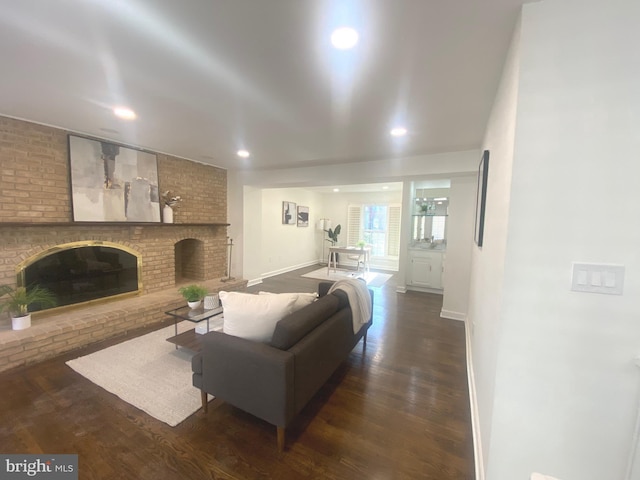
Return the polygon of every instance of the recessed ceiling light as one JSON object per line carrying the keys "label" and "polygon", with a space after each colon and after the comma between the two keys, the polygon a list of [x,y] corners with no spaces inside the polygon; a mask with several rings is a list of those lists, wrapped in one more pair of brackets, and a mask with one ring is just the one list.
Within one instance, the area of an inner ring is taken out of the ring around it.
{"label": "recessed ceiling light", "polygon": [[398,126],[400,127],[394,127],[390,132],[391,135],[397,137],[405,136],[407,133],[407,129],[404,127]]}
{"label": "recessed ceiling light", "polygon": [[383,190],[387,190],[389,187],[385,185],[385,186],[382,187]]}
{"label": "recessed ceiling light", "polygon": [[250,156],[250,152],[246,150],[242,149],[237,151],[237,155],[242,158],[247,158]]}
{"label": "recessed ceiling light", "polygon": [[359,37],[357,31],[352,28],[346,27],[342,27],[333,31],[331,35],[331,42],[334,47],[341,50],[353,48],[357,44]]}
{"label": "recessed ceiling light", "polygon": [[333,188],[333,192],[339,192],[340,191],[339,188]]}
{"label": "recessed ceiling light", "polygon": [[129,120],[133,120],[137,117],[136,113],[132,110],[126,107],[117,107],[113,109],[113,114],[122,119]]}

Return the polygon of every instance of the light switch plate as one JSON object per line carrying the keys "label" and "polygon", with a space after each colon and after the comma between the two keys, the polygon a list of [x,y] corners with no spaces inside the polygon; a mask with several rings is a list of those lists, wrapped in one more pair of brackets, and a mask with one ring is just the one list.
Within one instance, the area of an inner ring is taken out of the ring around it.
{"label": "light switch plate", "polygon": [[624,265],[604,264],[591,264],[574,262],[572,270],[572,283],[571,290],[579,292],[608,294],[619,295],[623,294],[624,275],[625,269]]}

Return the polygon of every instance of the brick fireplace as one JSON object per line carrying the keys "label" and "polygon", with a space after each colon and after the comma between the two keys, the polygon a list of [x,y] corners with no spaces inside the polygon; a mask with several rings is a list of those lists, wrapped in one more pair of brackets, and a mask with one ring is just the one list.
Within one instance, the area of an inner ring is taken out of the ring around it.
{"label": "brick fireplace", "polygon": [[11,331],[6,316],[0,320],[0,370],[35,361],[148,324],[163,321],[163,309],[183,302],[177,293],[177,286],[187,282],[203,283],[213,290],[243,288],[246,282],[219,283],[226,273],[227,253],[226,219],[227,201],[226,170],[158,153],[159,191],[169,190],[184,199],[175,213],[175,224],[77,223],[72,222],[67,135],[71,132],[18,120],[0,117],[0,194],[2,198],[0,213],[0,284],[15,285],[17,271],[26,260],[59,245],[88,241],[120,245],[139,254],[141,261],[140,281],[141,295],[98,305],[86,304],[75,307],[71,310],[34,316],[32,328],[22,331]]}

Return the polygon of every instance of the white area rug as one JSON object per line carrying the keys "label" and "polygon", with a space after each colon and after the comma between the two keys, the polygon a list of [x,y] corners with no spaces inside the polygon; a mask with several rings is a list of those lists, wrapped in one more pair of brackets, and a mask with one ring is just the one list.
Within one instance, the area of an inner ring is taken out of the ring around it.
{"label": "white area rug", "polygon": [[[194,352],[181,348],[176,350],[174,345],[165,340],[174,335],[174,325],[113,346],[89,355],[66,362],[71,368],[96,384],[157,419],[174,427],[192,414],[201,406],[200,390],[192,385],[191,364],[190,360]],[[178,326],[179,333],[194,327],[191,322],[181,322]]]}
{"label": "white area rug", "polygon": [[353,270],[344,270],[336,269],[338,270],[331,269],[329,274],[327,274],[327,266],[302,275],[302,277],[312,278],[324,280],[335,281],[348,278],[355,278],[364,277],[369,287],[380,287],[393,276],[391,274],[387,274],[375,272],[357,272]]}

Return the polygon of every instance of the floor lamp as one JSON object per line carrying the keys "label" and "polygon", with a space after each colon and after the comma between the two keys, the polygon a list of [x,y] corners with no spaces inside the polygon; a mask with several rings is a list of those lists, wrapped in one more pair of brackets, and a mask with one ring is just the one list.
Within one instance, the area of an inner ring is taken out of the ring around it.
{"label": "floor lamp", "polygon": [[[318,229],[323,231],[323,232],[327,232],[331,227],[331,220],[327,218],[321,218],[318,222]],[[326,240],[323,233],[322,240],[322,262],[324,263],[326,258],[325,255],[325,242]]]}

